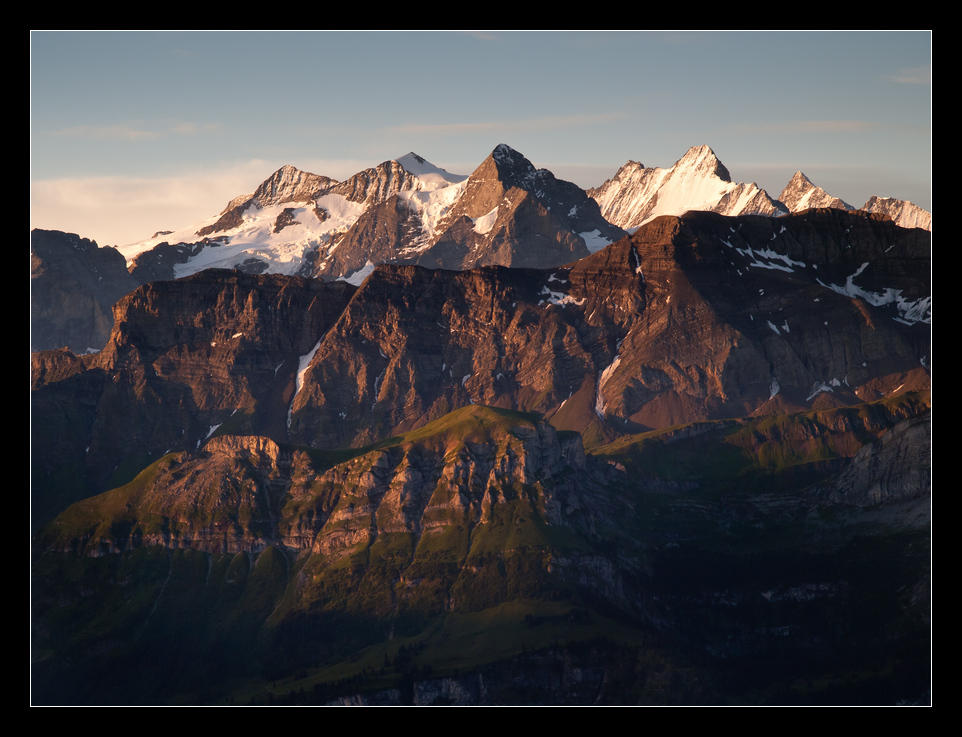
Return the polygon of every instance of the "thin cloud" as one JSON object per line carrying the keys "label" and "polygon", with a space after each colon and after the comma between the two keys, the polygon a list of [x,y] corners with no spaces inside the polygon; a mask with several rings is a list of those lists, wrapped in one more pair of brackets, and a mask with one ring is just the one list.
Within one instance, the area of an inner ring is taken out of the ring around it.
{"label": "thin cloud", "polygon": [[152,140],[160,137],[160,134],[155,131],[139,130],[126,125],[96,126],[85,125],[72,127],[52,132],[54,136],[103,139],[116,139],[133,141],[144,140]]}
{"label": "thin cloud", "polygon": [[760,134],[790,134],[836,132],[861,132],[882,127],[882,124],[867,121],[839,120],[823,120],[821,121],[789,121],[766,124],[746,124],[735,126],[734,130],[739,133]]}
{"label": "thin cloud", "polygon": [[219,132],[222,128],[219,124],[183,122],[172,124],[165,128],[158,130],[147,130],[128,125],[93,126],[89,125],[72,127],[52,132],[51,135],[57,136],[96,139],[107,139],[132,141],[153,140],[173,135],[185,136]]}
{"label": "thin cloud", "polygon": [[493,32],[479,31],[462,31],[461,33],[483,41],[495,41],[499,40],[499,34]]}
{"label": "thin cloud", "polygon": [[888,77],[892,81],[902,84],[908,84],[931,85],[931,65],[900,69],[897,73]]}
{"label": "thin cloud", "polygon": [[552,130],[605,123],[626,118],[627,114],[617,113],[592,115],[588,114],[548,117],[509,122],[493,122],[434,124],[420,124],[416,123],[388,128],[383,132],[388,133],[410,135],[426,134],[435,136],[458,135],[469,133],[498,131],[507,133]]}

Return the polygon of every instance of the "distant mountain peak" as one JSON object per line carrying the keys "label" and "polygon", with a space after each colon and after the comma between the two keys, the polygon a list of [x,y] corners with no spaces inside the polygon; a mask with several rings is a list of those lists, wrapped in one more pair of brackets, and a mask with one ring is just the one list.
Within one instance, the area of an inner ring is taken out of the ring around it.
{"label": "distant mountain peak", "polygon": [[453,174],[435,165],[413,151],[409,153],[395,160],[404,170],[420,179],[428,189],[459,183],[464,180],[466,176]]}
{"label": "distant mountain peak", "polygon": [[783,203],[792,213],[807,209],[827,207],[845,210],[853,210],[852,206],[838,198],[831,195],[821,188],[816,186],[803,172],[797,171],[783,190],[779,197],[779,201]]}
{"label": "distant mountain peak", "polygon": [[786,210],[755,184],[733,182],[729,172],[708,145],[691,147],[670,169],[646,168],[636,162],[630,161],[619,169],[615,176],[599,187],[588,191],[589,195],[598,202],[603,216],[611,223],[625,229],[634,229],[659,215],[680,215],[689,210],[705,210],[727,215],[753,214],[772,215],[786,214]]}
{"label": "distant mountain peak", "polygon": [[288,164],[281,167],[258,187],[253,196],[253,201],[261,207],[286,202],[305,202],[312,201],[318,194],[336,184],[335,180],[322,176],[303,171],[292,165]]}
{"label": "distant mountain peak", "polygon": [[866,202],[861,209],[870,212],[885,214],[901,227],[906,228],[919,228],[931,230],[931,214],[907,200],[872,196]]}
{"label": "distant mountain peak", "polygon": [[536,171],[534,165],[523,155],[505,144],[499,144],[492,152],[490,157],[497,165],[500,172],[510,171],[522,175],[528,175]]}
{"label": "distant mountain peak", "polygon": [[703,145],[690,148],[686,154],[675,164],[675,168],[691,168],[699,172],[715,176],[725,182],[731,182],[732,180],[729,172],[709,146]]}

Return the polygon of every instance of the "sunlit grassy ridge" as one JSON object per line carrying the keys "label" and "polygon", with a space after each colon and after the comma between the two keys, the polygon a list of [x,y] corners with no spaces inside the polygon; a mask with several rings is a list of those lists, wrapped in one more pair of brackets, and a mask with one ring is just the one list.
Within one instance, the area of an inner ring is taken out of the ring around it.
{"label": "sunlit grassy ridge", "polygon": [[592,455],[631,466],[646,476],[678,481],[699,480],[707,482],[741,478],[758,473],[776,475],[816,468],[851,456],[866,443],[876,438],[899,420],[916,414],[927,405],[926,398],[914,391],[875,402],[840,408],[754,418],[697,422],[620,438],[593,450]]}

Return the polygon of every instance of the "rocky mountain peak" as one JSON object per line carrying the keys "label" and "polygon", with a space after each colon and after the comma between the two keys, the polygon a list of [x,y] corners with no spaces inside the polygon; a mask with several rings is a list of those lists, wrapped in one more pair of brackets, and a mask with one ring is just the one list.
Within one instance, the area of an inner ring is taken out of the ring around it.
{"label": "rocky mountain peak", "polygon": [[660,215],[679,215],[692,210],[711,211],[726,215],[757,214],[770,216],[786,214],[786,209],[755,184],[733,182],[729,172],[710,147],[705,145],[690,148],[671,168],[646,168],[631,160],[619,170],[616,176],[588,193],[599,205],[602,215],[611,223],[625,229],[631,230]]}
{"label": "rocky mountain peak", "polygon": [[807,187],[814,186],[810,179],[801,171],[799,169],[793,176],[786,187],[786,189],[793,187]]}
{"label": "rocky mountain peak", "polygon": [[284,165],[258,187],[253,196],[252,201],[262,207],[287,202],[309,202],[338,182],[332,179],[300,170],[291,165]]}
{"label": "rocky mountain peak", "polygon": [[452,174],[432,163],[414,152],[409,153],[396,159],[396,163],[404,170],[420,180],[420,189],[440,189],[460,182],[468,177],[461,175]]}
{"label": "rocky mountain peak", "polygon": [[905,200],[872,196],[866,202],[861,209],[873,213],[880,213],[889,217],[899,226],[905,228],[919,228],[931,230],[931,214],[910,202]]}
{"label": "rocky mountain peak", "polygon": [[477,171],[487,171],[485,164],[492,163],[498,179],[509,186],[517,186],[523,189],[530,189],[533,179],[539,172],[529,160],[520,153],[505,144],[499,144]]}
{"label": "rocky mountain peak", "polygon": [[675,164],[675,169],[691,169],[706,176],[714,175],[726,183],[732,181],[729,171],[721,162],[710,147],[706,145],[691,147],[686,154]]}
{"label": "rocky mountain peak", "polygon": [[828,207],[846,210],[853,210],[851,206],[838,198],[831,196],[823,189],[814,185],[810,179],[801,171],[797,171],[779,196],[779,200],[792,212],[821,207]]}

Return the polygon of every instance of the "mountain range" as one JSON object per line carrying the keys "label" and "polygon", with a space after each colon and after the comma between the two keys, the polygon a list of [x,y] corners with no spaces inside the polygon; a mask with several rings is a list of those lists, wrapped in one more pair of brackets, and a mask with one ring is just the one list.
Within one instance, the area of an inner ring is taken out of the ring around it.
{"label": "mountain range", "polygon": [[[739,703],[924,703],[929,699],[931,232],[901,225],[888,213],[854,210],[797,174],[776,201],[755,186],[736,184],[708,147],[692,148],[671,170],[647,169],[631,161],[598,190],[581,191],[501,144],[468,178],[451,175],[412,153],[340,182],[286,167],[206,222],[123,249],[101,248],[77,235],[33,232],[32,445],[34,695],[41,703]],[[55,323],[56,304],[92,314],[101,335],[108,306],[114,316],[104,344],[86,324]]]}

